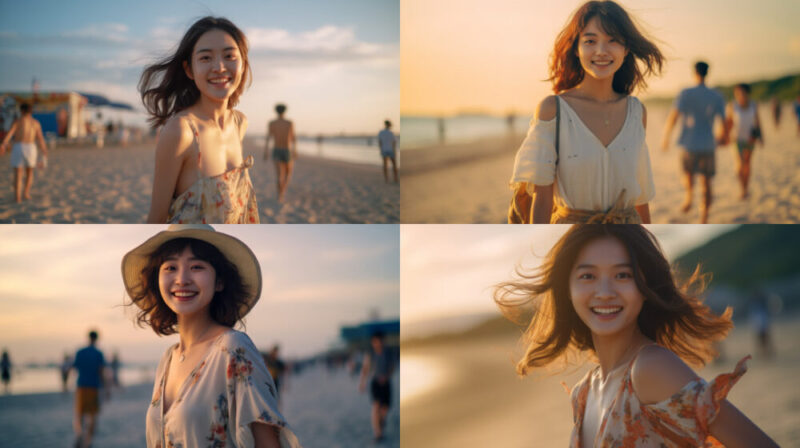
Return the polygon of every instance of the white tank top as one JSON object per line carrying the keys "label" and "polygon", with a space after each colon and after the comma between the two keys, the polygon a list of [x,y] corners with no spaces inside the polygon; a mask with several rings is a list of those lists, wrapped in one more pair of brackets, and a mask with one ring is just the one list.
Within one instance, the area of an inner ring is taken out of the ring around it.
{"label": "white tank top", "polygon": [[735,118],[737,125],[737,141],[749,141],[751,137],[751,130],[755,127],[756,105],[754,101],[750,100],[748,106],[742,109],[736,101],[733,102],[733,107]]}

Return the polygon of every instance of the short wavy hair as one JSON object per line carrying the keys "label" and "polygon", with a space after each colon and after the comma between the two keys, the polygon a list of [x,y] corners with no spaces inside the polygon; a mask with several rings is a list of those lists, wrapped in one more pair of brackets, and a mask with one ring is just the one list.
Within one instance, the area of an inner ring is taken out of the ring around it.
{"label": "short wavy hair", "polygon": [[574,349],[595,352],[590,329],[579,317],[572,304],[569,282],[569,278],[580,251],[591,241],[612,236],[623,244],[631,260],[634,281],[644,299],[637,321],[640,330],[644,335],[677,354],[691,365],[703,365],[716,355],[712,342],[724,338],[732,327],[731,309],[727,308],[720,317],[699,299],[709,277],[701,274],[698,266],[688,280],[679,285],[677,278],[653,234],[640,225],[603,224],[578,224],[570,228],[552,248],[539,268],[531,273],[517,265],[517,279],[498,284],[494,292],[494,299],[505,316],[517,322],[529,312],[533,313],[523,337],[526,355],[517,363],[517,372],[524,376],[533,368],[544,367]]}
{"label": "short wavy hair", "polygon": [[222,290],[215,292],[209,307],[210,316],[215,322],[227,327],[232,327],[243,318],[243,310],[249,310],[248,300],[249,292],[236,267],[214,246],[204,241],[191,238],[176,238],[166,242],[150,253],[147,263],[140,273],[140,283],[134,286],[130,305],[136,304],[139,308],[135,320],[140,327],[150,326],[157,335],[169,335],[177,332],[177,316],[166,304],[159,289],[159,268],[170,257],[181,253],[188,247],[195,257],[208,263],[214,268],[216,278],[222,285]]}

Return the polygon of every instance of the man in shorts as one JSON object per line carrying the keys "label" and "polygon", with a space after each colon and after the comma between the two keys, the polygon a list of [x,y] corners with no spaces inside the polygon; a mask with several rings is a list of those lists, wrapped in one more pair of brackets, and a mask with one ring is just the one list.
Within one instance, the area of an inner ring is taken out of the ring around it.
{"label": "man in shorts", "polygon": [[[668,150],[671,133],[678,118],[682,117],[682,127],[679,143],[684,149],[681,158],[683,173],[683,182],[687,190],[686,197],[680,209],[685,213],[691,208],[695,173],[702,177],[703,201],[701,208],[701,223],[707,223],[709,210],[712,200],[711,180],[715,173],[715,151],[717,143],[725,144],[726,137],[724,132],[725,110],[725,101],[721,94],[707,87],[705,81],[709,66],[703,61],[695,63],[695,74],[696,86],[681,91],[667,119],[662,144],[662,150]],[[723,135],[716,141],[713,134],[714,117],[718,117],[723,124]]]}
{"label": "man in shorts", "polygon": [[[72,366],[78,371],[77,387],[75,395],[76,399],[74,425],[74,429],[76,434],[75,447],[90,447],[95,430],[97,416],[100,406],[99,391],[103,383],[105,360],[102,352],[95,347],[98,336],[97,331],[90,331],[89,336],[90,344],[77,352]],[[84,416],[88,416],[88,429],[84,435]]]}
{"label": "man in shorts", "polygon": [[276,169],[278,198],[279,202],[283,202],[286,190],[292,174],[294,161],[297,157],[296,144],[296,138],[292,122],[284,118],[287,107],[283,104],[276,104],[275,109],[278,116],[276,119],[269,122],[266,143],[266,150],[264,156],[265,160],[269,158],[270,139],[273,141],[272,157]]}
{"label": "man in shorts", "polygon": [[[30,192],[34,176],[33,171],[39,161],[38,166],[44,166],[44,161],[47,155],[47,148],[43,136],[40,123],[32,115],[32,110],[30,104],[24,103],[20,106],[21,116],[14,122],[0,145],[0,155],[4,155],[9,139],[14,139],[11,157],[11,165],[14,170],[14,181],[16,202],[20,203],[24,199],[31,199]],[[39,160],[37,151],[37,142],[44,158]],[[25,185],[23,194],[22,183],[23,169],[25,173]]]}
{"label": "man in shorts", "polygon": [[394,176],[394,182],[398,183],[398,175],[396,163],[396,138],[394,134],[391,130],[391,122],[388,120],[384,121],[385,128],[378,133],[378,142],[383,163],[383,170],[386,183],[389,183],[388,170],[388,163],[391,162]]}
{"label": "man in shorts", "polygon": [[365,388],[365,380],[368,374],[370,378],[370,393],[372,404],[371,420],[375,441],[382,441],[384,437],[384,432],[387,415],[391,404],[391,377],[394,371],[394,364],[384,345],[384,334],[378,330],[372,335],[370,340],[372,348],[371,352],[366,356],[362,368],[359,388],[363,392]]}

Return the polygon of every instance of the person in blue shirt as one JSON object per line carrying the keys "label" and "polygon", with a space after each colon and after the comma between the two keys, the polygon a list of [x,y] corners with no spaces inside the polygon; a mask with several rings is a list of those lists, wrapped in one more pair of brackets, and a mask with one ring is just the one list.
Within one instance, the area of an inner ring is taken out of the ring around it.
{"label": "person in blue shirt", "polygon": [[[696,86],[682,90],[675,102],[666,122],[662,143],[662,151],[668,150],[671,133],[679,117],[682,117],[682,127],[679,144],[684,150],[681,157],[683,172],[683,182],[687,190],[681,209],[685,214],[691,207],[695,173],[702,177],[703,203],[700,210],[702,223],[707,223],[709,211],[712,200],[711,180],[715,173],[715,150],[717,144],[726,144],[727,136],[725,129],[725,100],[720,93],[707,87],[705,81],[709,67],[707,63],[700,61],[695,64],[695,74]],[[715,116],[722,122],[723,132],[719,138],[715,139],[713,129]]]}
{"label": "person in blue shirt", "polygon": [[[97,417],[100,408],[99,391],[103,384],[104,368],[106,363],[102,352],[96,348],[96,342],[99,334],[95,331],[89,331],[90,345],[77,351],[73,365],[78,374],[77,382],[74,427],[76,435],[75,447],[90,447],[95,430]],[[84,416],[88,416],[88,425],[84,426]]]}

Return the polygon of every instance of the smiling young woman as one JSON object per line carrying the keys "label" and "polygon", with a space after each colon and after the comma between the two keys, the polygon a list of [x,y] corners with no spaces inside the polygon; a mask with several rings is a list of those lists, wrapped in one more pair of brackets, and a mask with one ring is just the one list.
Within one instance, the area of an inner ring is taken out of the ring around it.
{"label": "smiling young woman", "polygon": [[160,127],[157,145],[151,204],[148,223],[259,223],[257,202],[248,170],[253,164],[252,156],[244,159],[242,149],[242,142],[247,129],[247,120],[243,113],[233,109],[251,78],[246,36],[232,23],[224,18],[205,17],[192,25],[184,36],[174,54],[144,70],[138,86],[153,126]]}
{"label": "smiling young woman", "polygon": [[152,399],[146,416],[146,439],[148,447],[224,445],[229,441],[238,446],[296,448],[300,446],[296,436],[278,409],[274,383],[257,348],[246,334],[233,329],[256,304],[261,293],[261,268],[253,252],[241,241],[231,236],[216,232],[209,225],[174,225],[152,237],[126,254],[122,261],[123,280],[132,304],[140,308],[136,320],[142,326],[150,326],[158,336],[179,333],[179,342],[167,349],[158,366]]}
{"label": "smiling young woman", "polygon": [[733,372],[720,375],[708,384],[686,364],[702,365],[715,357],[714,342],[724,338],[732,327],[730,308],[718,317],[698,298],[703,288],[703,279],[698,270],[687,282],[679,283],[654,236],[641,225],[621,225],[579,224],[570,228],[553,247],[540,268],[530,274],[518,268],[519,279],[502,283],[495,290],[495,300],[506,316],[518,322],[521,314],[533,311],[524,335],[525,354],[516,366],[520,376],[555,362],[572,351],[587,352],[597,363],[572,389],[573,426],[570,447],[708,446],[747,447],[774,447],[774,442],[724,397],[746,371],[747,356],[739,362]]}
{"label": "smiling young woman", "polygon": [[550,63],[550,77],[555,95],[545,98],[538,106],[527,136],[518,151],[510,184],[515,191],[515,198],[526,195],[534,196],[529,216],[521,217],[524,222],[544,223],[612,222],[621,223],[650,223],[649,202],[655,194],[648,150],[645,140],[646,110],[640,101],[632,95],[634,89],[646,87],[645,76],[660,71],[664,59],[658,48],[640,32],[625,10],[612,1],[590,1],[579,8],[557,38]]}

